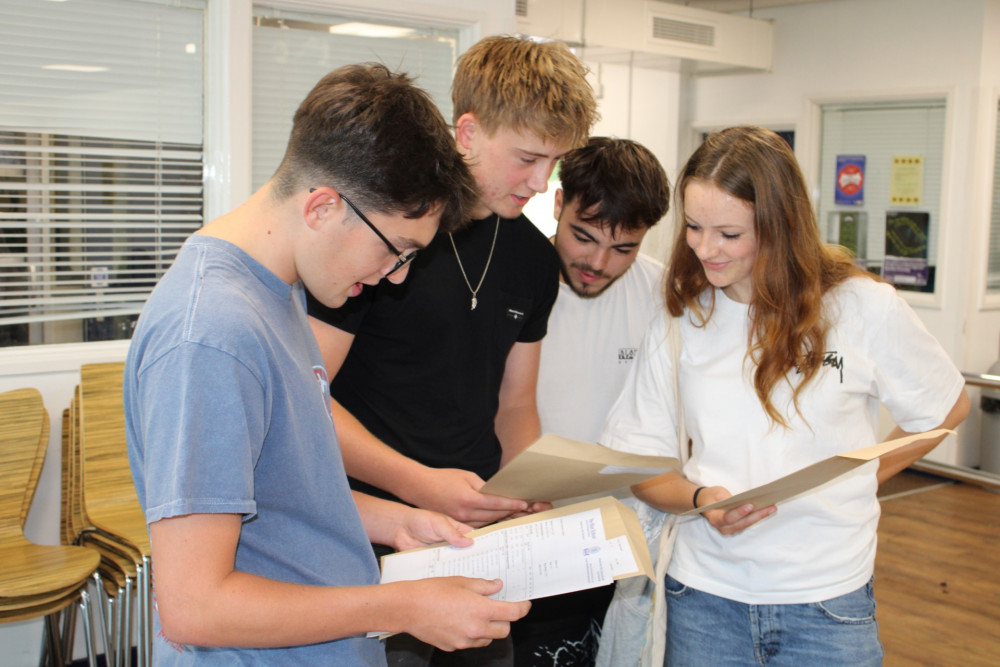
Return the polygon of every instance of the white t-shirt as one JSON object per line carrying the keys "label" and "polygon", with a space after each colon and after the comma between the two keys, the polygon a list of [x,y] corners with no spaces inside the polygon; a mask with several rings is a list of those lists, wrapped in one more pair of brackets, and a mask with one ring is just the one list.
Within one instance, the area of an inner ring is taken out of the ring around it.
{"label": "white t-shirt", "polygon": [[[771,401],[784,414],[790,429],[771,424],[753,389],[751,364],[745,361],[749,315],[747,305],[734,302],[715,289],[716,309],[705,327],[697,328],[685,317],[681,318],[680,384],[687,431],[694,448],[683,473],[698,485],[727,487],[734,495],[834,455],[876,443],[878,404],[881,400],[900,427],[909,432],[926,431],[942,423],[964,387],[964,379],[941,347],[890,285],[855,277],[830,291],[823,301],[833,326],[827,336],[822,368],[800,395],[798,413],[791,406],[791,385],[776,386]],[[853,591],[867,582],[873,572],[879,511],[875,462],[871,462],[817,490],[781,504],[777,513],[736,536],[723,536],[701,517],[682,522],[668,571],[676,580],[700,590],[749,604],[808,603],[827,599]],[[670,362],[663,318],[652,321],[636,365],[599,441],[614,448],[643,453],[678,456]]]}
{"label": "white t-shirt", "polygon": [[548,321],[548,332],[542,343],[537,392],[537,402],[543,432],[586,442],[596,441],[612,404],[619,394],[654,311],[662,311],[662,290],[663,264],[640,253],[629,270],[596,298],[581,298],[565,283],[560,282],[558,296]]}

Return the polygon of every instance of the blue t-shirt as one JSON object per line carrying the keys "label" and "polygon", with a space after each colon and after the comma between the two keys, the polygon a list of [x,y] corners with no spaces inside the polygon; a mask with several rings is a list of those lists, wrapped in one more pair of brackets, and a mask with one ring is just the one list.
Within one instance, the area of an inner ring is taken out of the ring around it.
{"label": "blue t-shirt", "polygon": [[[348,486],[330,411],[326,370],[306,318],[302,284],[288,285],[236,246],[212,237],[194,236],[185,243],[175,262],[153,292],[142,313],[129,350],[124,379],[125,414],[130,466],[147,523],[191,513],[235,513],[244,516],[236,557],[235,569],[278,580],[309,585],[353,586],[379,583],[377,564]],[[385,665],[384,650],[377,640],[361,636],[307,646],[276,649],[206,648],[171,644],[161,633],[157,616],[153,654],[157,665],[260,663],[316,665],[321,664]]]}

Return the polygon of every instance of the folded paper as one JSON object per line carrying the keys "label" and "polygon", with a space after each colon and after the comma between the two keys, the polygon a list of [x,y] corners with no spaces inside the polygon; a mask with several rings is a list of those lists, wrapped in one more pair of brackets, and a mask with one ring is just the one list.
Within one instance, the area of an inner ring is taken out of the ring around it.
{"label": "folded paper", "polygon": [[577,441],[550,434],[546,434],[514,458],[482,486],[480,492],[534,501],[553,501],[610,492],[631,486],[678,468],[680,464],[676,458],[631,454],[610,449],[597,444]]}
{"label": "folded paper", "polygon": [[738,494],[721,501],[684,512],[681,516],[700,513],[713,509],[727,510],[750,503],[756,508],[766,507],[787,500],[825,484],[871,461],[891,452],[899,451],[907,447],[915,448],[955,431],[946,429],[938,429],[884,442],[831,457],[801,469],[772,482]]}

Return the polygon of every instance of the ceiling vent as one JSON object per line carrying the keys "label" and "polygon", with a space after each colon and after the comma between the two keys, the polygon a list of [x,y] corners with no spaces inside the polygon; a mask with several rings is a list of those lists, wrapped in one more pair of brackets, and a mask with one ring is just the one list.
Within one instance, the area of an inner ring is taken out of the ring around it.
{"label": "ceiling vent", "polygon": [[660,16],[653,16],[651,24],[651,36],[654,41],[677,42],[713,47],[715,46],[715,30],[713,26],[667,18]]}
{"label": "ceiling vent", "polygon": [[520,18],[528,16],[528,0],[516,0],[515,11],[515,15]]}
{"label": "ceiling vent", "polygon": [[585,59],[600,62],[628,62],[644,67],[677,70],[683,65],[696,74],[770,71],[773,61],[774,28],[772,22],[694,8],[660,0],[518,0],[518,32],[536,37],[560,40],[578,48]]}

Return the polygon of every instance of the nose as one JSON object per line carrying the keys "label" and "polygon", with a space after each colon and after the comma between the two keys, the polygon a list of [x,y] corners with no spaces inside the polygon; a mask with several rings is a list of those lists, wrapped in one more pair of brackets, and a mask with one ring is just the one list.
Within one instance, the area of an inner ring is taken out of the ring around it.
{"label": "nose", "polygon": [[547,162],[539,159],[531,172],[527,183],[528,187],[537,193],[545,193],[548,187],[548,180],[555,166],[556,161]]}
{"label": "nose", "polygon": [[[410,269],[410,264],[408,263],[389,275],[382,273],[382,277],[393,284],[400,284],[404,282],[408,276],[408,272]],[[390,269],[386,269],[386,271],[391,270],[391,266]],[[394,261],[392,265],[396,265]]]}
{"label": "nose", "polygon": [[588,261],[589,265],[594,269],[598,271],[603,271],[607,266],[611,251],[607,248],[598,248],[589,256]]}
{"label": "nose", "polygon": [[688,230],[688,244],[695,253],[698,258],[703,260],[709,258],[713,253],[713,249],[710,244],[709,235],[701,232],[700,230]]}

